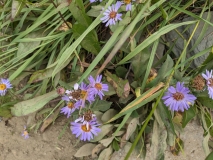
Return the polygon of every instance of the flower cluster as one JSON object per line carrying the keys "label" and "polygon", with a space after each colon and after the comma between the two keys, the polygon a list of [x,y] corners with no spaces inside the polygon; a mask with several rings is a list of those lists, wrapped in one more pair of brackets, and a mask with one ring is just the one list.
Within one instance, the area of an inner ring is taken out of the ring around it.
{"label": "flower cluster", "polygon": [[[107,24],[104,26],[106,26],[106,27],[110,25],[115,25],[117,21],[121,21],[122,20],[121,15],[122,17],[122,13],[118,13],[118,11],[122,5],[125,5],[126,7],[126,11],[131,11],[132,9],[132,2],[136,1],[134,0],[123,0],[121,1],[117,1],[116,4],[113,4],[106,9],[103,13],[104,16],[101,19],[102,22]],[[90,0],[90,3],[96,2],[99,0]],[[101,3],[102,0],[100,0]]]}
{"label": "flower cluster", "polygon": [[0,81],[0,95],[3,96],[6,94],[7,90],[12,88],[12,86],[9,80],[7,79],[3,79],[3,77]]}
{"label": "flower cluster", "polygon": [[[185,83],[178,82],[177,81],[176,88],[172,86],[169,87],[168,90],[162,98],[162,101],[163,99],[165,105],[171,109],[169,110],[175,111],[179,111],[184,112],[184,110],[189,110],[187,109],[191,106],[188,105],[193,105],[196,98],[192,93],[191,95],[189,88],[185,87],[184,84]],[[205,84],[204,83],[204,79],[206,80],[206,84],[208,92],[209,98],[213,99],[213,79],[212,70],[210,71],[206,70],[206,74],[202,73],[202,78],[199,74],[193,81],[192,87],[193,87],[200,91],[203,90]]]}
{"label": "flower cluster", "polygon": [[61,108],[61,112],[69,118],[73,112],[77,110],[81,111],[82,108],[85,108],[86,112],[73,122],[71,122],[71,129],[72,133],[76,135],[76,137],[80,137],[80,139],[85,141],[93,139],[93,135],[97,135],[98,132],[100,132],[100,128],[97,127],[101,124],[98,124],[96,116],[93,114],[91,110],[87,110],[85,107],[87,102],[90,104],[95,101],[95,97],[97,96],[101,99],[103,99],[104,93],[106,91],[108,91],[108,85],[101,82],[102,78],[102,75],[98,75],[96,79],[95,79],[91,76],[90,75],[88,79],[90,83],[87,86],[87,84],[83,82],[80,84],[75,84],[73,88],[73,90],[65,90],[62,88],[58,88],[57,91],[60,95],[63,95],[62,98],[66,103],[65,107]]}

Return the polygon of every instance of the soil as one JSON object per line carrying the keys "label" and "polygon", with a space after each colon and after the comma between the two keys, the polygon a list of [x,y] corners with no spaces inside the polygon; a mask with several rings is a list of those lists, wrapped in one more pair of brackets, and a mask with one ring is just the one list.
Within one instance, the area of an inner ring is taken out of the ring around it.
{"label": "soil", "polygon": [[[79,148],[84,144],[83,142],[77,143],[78,141],[75,136],[71,134],[69,127],[67,129],[61,139],[57,139],[66,124],[66,119],[58,118],[55,123],[45,130],[42,134],[38,133],[30,132],[29,134],[30,138],[25,140],[21,135],[27,122],[27,117],[14,117],[10,119],[6,125],[4,119],[0,123],[0,160],[75,160],[80,159],[73,156]],[[173,156],[168,148],[165,154],[165,160],[205,160],[205,155],[202,148],[203,133],[203,129],[196,122],[192,122],[185,128],[185,132],[181,136],[185,146],[183,155],[182,153],[178,156]],[[148,153],[146,160],[152,160],[150,150]],[[90,157],[85,157],[84,160],[86,159],[88,160],[93,158]]]}

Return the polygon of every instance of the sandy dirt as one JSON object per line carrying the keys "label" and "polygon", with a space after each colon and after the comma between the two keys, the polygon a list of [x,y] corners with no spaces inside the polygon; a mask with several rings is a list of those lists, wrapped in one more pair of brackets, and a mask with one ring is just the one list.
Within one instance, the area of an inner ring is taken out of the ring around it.
{"label": "sandy dirt", "polygon": [[57,120],[54,125],[50,126],[45,132],[41,134],[29,133],[30,138],[25,140],[21,135],[23,131],[23,126],[26,125],[27,117],[15,117],[10,119],[7,126],[5,126],[5,121],[0,121],[0,160],[74,160],[77,158],[73,157],[77,150],[84,143],[80,143],[75,146],[77,140],[71,133],[69,127],[60,140],[58,137],[66,123],[65,121],[58,119]]}
{"label": "sandy dirt", "polygon": [[[21,136],[23,130],[23,126],[26,125],[27,117],[15,117],[10,119],[7,126],[5,126],[5,122],[3,119],[0,123],[0,160],[78,160],[73,156],[76,152],[84,143],[80,143],[75,146],[76,142],[78,141],[71,133],[69,127],[66,131],[62,138],[60,139],[57,138],[61,132],[63,128],[66,123],[65,119],[61,118],[57,119],[54,125],[52,125],[43,133],[30,133],[30,138],[26,140]],[[185,143],[184,153],[179,156],[174,156],[170,153],[169,149],[166,151],[165,160],[205,160],[205,155],[202,149],[202,136],[203,132],[202,127],[197,124],[196,122],[192,122],[185,128],[185,132],[181,135],[182,139]],[[146,160],[152,160],[149,152]],[[89,157],[84,157],[88,160],[92,158]]]}

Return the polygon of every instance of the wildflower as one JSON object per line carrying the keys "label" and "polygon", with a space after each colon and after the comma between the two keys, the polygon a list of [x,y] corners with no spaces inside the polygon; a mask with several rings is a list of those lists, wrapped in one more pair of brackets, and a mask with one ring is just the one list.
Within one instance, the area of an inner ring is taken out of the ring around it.
{"label": "wildflower", "polygon": [[126,11],[131,11],[132,7],[132,2],[136,0],[123,0],[123,2],[126,6]]}
{"label": "wildflower", "polygon": [[8,79],[4,79],[2,78],[0,82],[0,95],[3,96],[6,94],[7,90],[8,89],[12,88],[12,85]]}
{"label": "wildflower", "polygon": [[83,122],[81,123],[86,124],[87,129],[89,129],[89,124],[90,122],[97,123],[97,119],[95,114],[93,114],[91,110],[88,110],[88,111],[84,113],[84,115],[79,117],[79,118],[74,121],[77,122]]}
{"label": "wildflower", "polygon": [[203,77],[201,75],[197,75],[192,81],[192,87],[196,89],[197,90],[201,91],[204,90],[205,85],[205,81]]}
{"label": "wildflower", "polygon": [[206,74],[203,73],[202,75],[203,77],[206,81],[208,92],[210,98],[213,99],[213,77],[212,72],[213,70],[210,71],[210,73],[207,69],[206,72]]}
{"label": "wildflower", "polygon": [[80,98],[80,94],[79,85],[76,83],[74,86],[74,90],[65,90],[67,91],[65,93],[70,96],[68,97],[72,100],[78,101]]}
{"label": "wildflower", "polygon": [[80,88],[81,92],[80,94],[80,98],[85,101],[86,100],[88,100],[90,103],[95,100],[94,97],[94,95],[89,92],[90,86],[88,86],[84,83],[82,82],[79,88]]}
{"label": "wildflower", "polygon": [[96,80],[91,76],[89,76],[88,80],[89,78],[91,88],[90,89],[91,94],[96,95],[97,95],[101,98],[99,99],[103,99],[104,94],[103,91],[108,91],[108,85],[106,84],[101,83],[102,75],[98,75],[96,79]]}
{"label": "wildflower", "polygon": [[23,139],[28,139],[29,138],[29,134],[27,130],[26,126],[24,126],[24,130],[22,134],[22,136],[25,138]]}
{"label": "wildflower", "polygon": [[116,4],[112,4],[114,5],[108,7],[108,9],[105,9],[107,10],[103,13],[104,17],[101,18],[101,21],[104,23],[106,23],[105,27],[106,25],[106,27],[110,25],[115,25],[115,24],[118,20],[122,20],[121,18],[122,14],[120,13],[118,13],[118,9],[120,8],[121,4],[121,3],[119,0]]}
{"label": "wildflower", "polygon": [[[90,0],[90,3],[97,2],[98,0]],[[101,3],[102,1],[103,0],[99,0]]]}
{"label": "wildflower", "polygon": [[161,98],[164,100],[165,105],[171,109],[169,110],[176,111],[182,111],[182,112],[186,109],[187,111],[190,106],[189,105],[189,104],[193,104],[196,99],[197,98],[193,95],[189,93],[191,91],[186,87],[184,87],[184,83],[177,82],[176,87],[175,89],[173,86],[171,86],[169,87],[167,92],[166,92],[164,97]]}
{"label": "wildflower", "polygon": [[94,122],[90,122],[88,125],[88,126],[87,128],[86,124],[81,123],[71,122],[71,126],[70,128],[72,132],[72,133],[76,135],[76,137],[79,137],[80,135],[80,140],[87,141],[85,140],[91,141],[89,140],[93,139],[93,135],[96,135],[96,137],[99,131],[100,133],[101,129],[96,126],[98,126],[100,125]]}
{"label": "wildflower", "polygon": [[70,100],[68,96],[64,96],[61,98],[67,102],[65,103],[67,103],[65,107],[61,108],[61,112],[59,113],[64,113],[62,114],[67,115],[67,119],[68,118],[71,116],[71,112],[72,113],[77,109],[79,109],[80,105],[81,105],[79,101],[75,102],[71,101]]}

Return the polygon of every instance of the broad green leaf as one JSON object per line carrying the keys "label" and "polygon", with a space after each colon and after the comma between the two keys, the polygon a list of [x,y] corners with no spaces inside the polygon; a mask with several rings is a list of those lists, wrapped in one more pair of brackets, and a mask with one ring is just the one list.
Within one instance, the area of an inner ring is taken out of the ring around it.
{"label": "broad green leaf", "polygon": [[82,0],[72,0],[72,2],[70,4],[69,9],[76,21],[78,21],[78,23],[86,27],[90,25],[92,22],[91,18],[90,17],[86,15],[85,10],[85,8]]}
{"label": "broad green leaf", "polygon": [[113,85],[114,89],[115,89],[118,96],[121,97],[125,98],[128,97],[130,90],[130,88],[128,80],[124,80],[118,77],[114,74],[109,73],[111,72],[106,71],[105,74],[106,78],[107,76],[107,81],[111,84]]}
{"label": "broad green leaf", "polygon": [[107,110],[103,115],[101,119],[103,123],[104,122],[105,122],[109,120],[118,113],[115,109],[111,109]]}
{"label": "broad green leaf", "polygon": [[95,138],[91,140],[91,142],[95,142],[99,141],[105,137],[103,136],[105,136],[111,131],[113,131],[111,130],[115,127],[111,124],[107,124],[105,125],[104,125],[100,127],[101,131],[102,132],[99,132],[97,136],[93,137]]}
{"label": "broad green leaf", "polygon": [[12,117],[10,109],[7,107],[0,107],[0,116],[3,117],[8,118]]}
{"label": "broad green leaf", "polygon": [[135,79],[137,79],[143,75],[144,75],[146,70],[146,66],[147,66],[150,55],[150,52],[148,48],[146,48],[140,52],[133,58],[131,63],[132,65],[132,67],[134,74]]}
{"label": "broad green leaf", "polygon": [[24,2],[19,0],[13,0],[12,3],[11,20],[12,19],[13,20],[17,15],[18,17],[18,15],[21,11],[24,5]]}
{"label": "broad green leaf", "polygon": [[137,118],[133,118],[130,122],[127,127],[126,134],[126,140],[129,140],[132,135],[135,131],[137,127],[137,126],[139,123],[139,119]]}
{"label": "broad green leaf", "polygon": [[213,160],[213,152],[211,152],[206,158],[205,160]]}
{"label": "broad green leaf", "polygon": [[109,102],[104,100],[98,100],[98,102],[93,104],[95,105],[92,107],[93,112],[94,111],[103,111],[103,112],[108,110],[110,107],[112,103],[113,102]]}
{"label": "broad green leaf", "polygon": [[[20,42],[18,45],[18,50],[16,54],[17,58],[13,60],[15,61],[13,62],[16,62],[20,60],[22,56],[23,57],[24,57],[31,53],[36,49],[38,48],[42,40],[36,41],[30,41],[30,40],[27,42]],[[44,36],[47,35],[43,33],[43,29],[42,31],[33,32],[27,35],[25,38],[39,38]]]}
{"label": "broad green leaf", "polygon": [[14,105],[15,106],[11,108],[11,113],[15,116],[24,116],[39,110],[40,109],[51,100],[57,97],[58,97],[58,95],[56,91],[51,91],[53,92],[50,92],[46,94],[36,97],[32,99],[20,102]]}
{"label": "broad green leaf", "polygon": [[172,122],[172,117],[170,112],[166,106],[162,103],[162,102],[161,100],[158,104],[158,107],[156,108],[156,112],[158,112],[161,118],[161,119],[163,122],[168,131],[169,132],[174,133],[172,134],[176,135],[173,123]]}
{"label": "broad green leaf", "polygon": [[194,107],[190,107],[189,109],[185,111],[183,116],[182,127],[185,128],[185,127],[188,123],[189,121],[195,117],[196,113],[195,112],[195,108]]}
{"label": "broad green leaf", "polygon": [[108,147],[111,142],[113,141],[114,137],[108,137],[110,138],[103,139],[99,141],[103,146]]}
{"label": "broad green leaf", "polygon": [[112,143],[112,146],[115,151],[118,151],[120,148],[118,143],[117,140],[114,139]]}
{"label": "broad green leaf", "polygon": [[51,77],[52,73],[54,69],[55,68],[50,68],[48,69],[40,70],[35,72],[34,71],[32,75],[31,75],[29,80],[28,83],[33,83],[38,82],[47,78]]}
{"label": "broad green leaf", "polygon": [[125,78],[126,75],[128,71],[125,67],[119,66],[115,69],[116,74],[118,77]]}
{"label": "broad green leaf", "polygon": [[167,145],[166,141],[167,137],[167,133],[166,129],[162,126],[159,126],[156,120],[154,122],[153,130],[152,141],[151,150],[153,151],[152,155],[153,159],[158,160],[164,160],[164,153],[166,149]]}
{"label": "broad green leaf", "polygon": [[[100,45],[95,31],[90,31],[92,32],[88,33],[82,41],[81,44],[83,48],[92,53],[97,54],[99,53],[100,49]],[[72,30],[73,28],[73,34],[75,38],[75,39],[79,38],[82,34],[87,28],[87,26],[83,26],[82,24],[74,24]]]}
{"label": "broad green leaf", "polygon": [[93,148],[95,148],[96,144],[88,143],[84,145],[80,148],[78,150],[75,154],[74,156],[77,157],[82,157],[91,155],[92,153]]}
{"label": "broad green leaf", "polygon": [[113,152],[113,150],[111,146],[109,146],[109,147],[103,150],[100,154],[98,158],[98,160],[107,160],[111,159],[111,155]]}
{"label": "broad green leaf", "polygon": [[202,102],[202,105],[209,108],[213,108],[213,100],[211,98],[207,97],[198,97],[197,99],[201,104]]}

